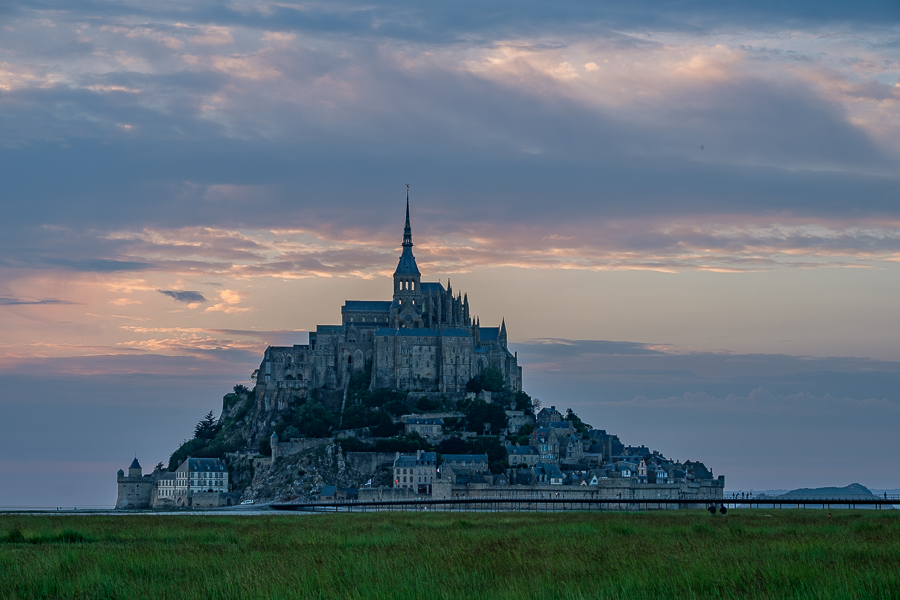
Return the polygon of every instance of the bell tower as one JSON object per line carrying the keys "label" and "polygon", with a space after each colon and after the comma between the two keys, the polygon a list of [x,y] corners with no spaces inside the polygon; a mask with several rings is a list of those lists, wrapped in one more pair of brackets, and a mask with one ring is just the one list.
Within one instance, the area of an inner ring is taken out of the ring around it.
{"label": "bell tower", "polygon": [[413,245],[409,212],[409,187],[407,183],[406,218],[402,243],[402,252],[396,269],[393,276],[394,287],[393,300],[391,307],[391,320],[394,327],[399,328],[423,327],[422,312],[422,305],[423,295],[421,291],[421,275],[418,269],[412,250]]}

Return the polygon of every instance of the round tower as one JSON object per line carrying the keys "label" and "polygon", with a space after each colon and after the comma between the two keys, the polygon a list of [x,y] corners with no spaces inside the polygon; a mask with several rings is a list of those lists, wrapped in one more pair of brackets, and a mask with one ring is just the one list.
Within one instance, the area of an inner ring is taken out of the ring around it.
{"label": "round tower", "polygon": [[278,456],[278,450],[279,438],[276,432],[273,431],[272,435],[270,437],[271,459],[272,464],[277,460]]}

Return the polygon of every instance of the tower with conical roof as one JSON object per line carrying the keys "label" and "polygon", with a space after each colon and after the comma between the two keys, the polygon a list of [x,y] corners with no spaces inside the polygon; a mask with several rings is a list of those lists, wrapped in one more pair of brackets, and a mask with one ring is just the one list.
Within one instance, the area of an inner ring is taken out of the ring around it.
{"label": "tower with conical roof", "polygon": [[421,275],[412,251],[413,245],[409,209],[409,196],[407,188],[406,218],[402,242],[402,252],[393,276],[394,288],[393,301],[391,307],[391,322],[395,328],[418,328],[423,326],[422,315],[422,304]]}

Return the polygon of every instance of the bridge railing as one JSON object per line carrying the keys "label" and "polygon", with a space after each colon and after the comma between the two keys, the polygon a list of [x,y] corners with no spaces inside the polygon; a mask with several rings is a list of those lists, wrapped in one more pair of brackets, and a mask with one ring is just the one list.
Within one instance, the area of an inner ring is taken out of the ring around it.
{"label": "bridge railing", "polygon": [[900,495],[889,495],[885,497],[868,496],[852,497],[804,497],[782,498],[766,497],[744,498],[702,497],[674,498],[538,498],[457,498],[441,499],[421,498],[406,500],[377,500],[359,501],[355,500],[311,501],[271,504],[272,508],[279,510],[300,510],[315,511],[320,510],[343,511],[396,510],[428,510],[523,511],[552,511],[585,510],[603,511],[618,510],[660,510],[687,507],[693,508],[722,507],[769,507],[776,508],[809,507],[874,506],[878,508],[900,503]]}

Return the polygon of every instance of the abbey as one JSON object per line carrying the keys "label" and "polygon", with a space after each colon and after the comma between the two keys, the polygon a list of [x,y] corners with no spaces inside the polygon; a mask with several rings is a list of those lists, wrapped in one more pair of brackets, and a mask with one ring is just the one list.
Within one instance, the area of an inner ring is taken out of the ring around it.
{"label": "abbey", "polygon": [[501,372],[509,389],[520,391],[522,386],[522,372],[515,355],[508,350],[505,320],[497,327],[482,327],[478,318],[472,319],[467,295],[454,294],[448,279],[446,290],[440,282],[423,282],[415,260],[407,197],[405,226],[402,241],[402,252],[393,277],[393,298],[389,300],[347,300],[341,309],[342,321],[341,325],[319,325],[309,336],[309,344],[267,348],[256,378],[257,392],[265,393],[265,403],[281,404],[285,402],[283,390],[303,395],[303,390],[322,388],[335,390],[346,389],[352,375],[361,373],[368,376],[369,389],[384,388],[399,390],[448,393],[465,392],[467,381],[490,367]]}

